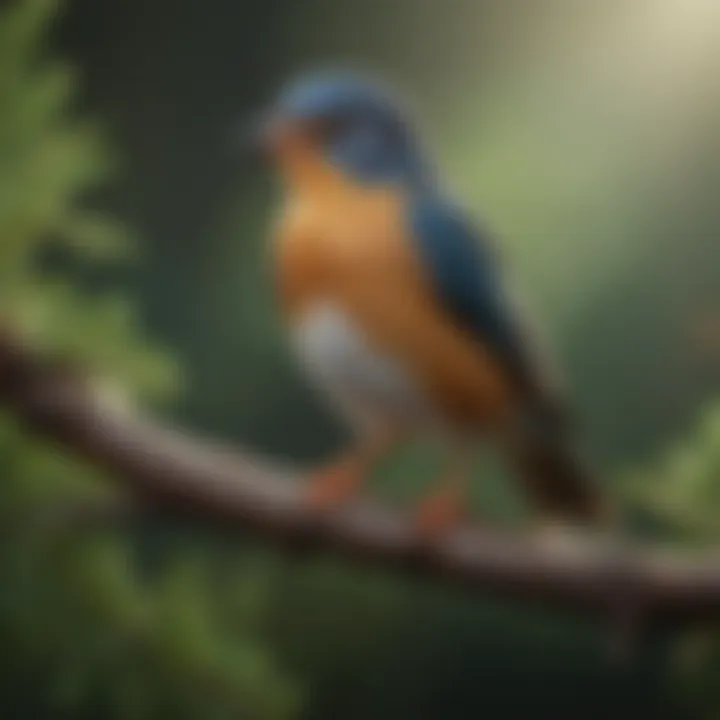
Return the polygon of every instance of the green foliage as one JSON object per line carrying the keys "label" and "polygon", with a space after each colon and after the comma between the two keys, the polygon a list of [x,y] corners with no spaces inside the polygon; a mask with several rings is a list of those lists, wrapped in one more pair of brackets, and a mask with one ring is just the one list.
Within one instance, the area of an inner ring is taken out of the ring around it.
{"label": "green foliage", "polygon": [[720,528],[717,520],[720,513],[720,429],[720,405],[712,405],[704,413],[692,435],[630,478],[628,484],[633,502],[639,506],[648,507],[670,523],[685,540],[705,544],[720,541]]}
{"label": "green foliage", "polygon": [[55,17],[56,3],[49,0],[20,1],[4,13],[0,27],[0,240],[0,317],[15,324],[60,355],[66,354],[119,377],[127,387],[144,392],[171,391],[177,373],[169,359],[147,350],[133,325],[132,312],[125,301],[114,298],[94,298],[90,304],[66,279],[49,279],[37,271],[38,254],[50,245],[62,246],[84,261],[110,261],[127,254],[130,248],[129,235],[120,224],[81,206],[77,199],[106,177],[111,163],[98,127],[76,119],[66,110],[73,96],[74,76],[68,67],[44,61],[37,56],[47,25]]}
{"label": "green foliage", "polygon": [[[628,478],[632,502],[639,507],[649,509],[675,530],[675,544],[702,550],[717,544],[720,539],[718,520],[720,512],[720,406],[716,402],[706,409],[693,432],[658,459]],[[718,680],[720,676],[720,636],[716,629],[703,628],[686,633],[682,636],[674,654],[674,675],[683,693],[688,708],[692,709],[694,717],[715,717],[720,698],[718,691]]]}
{"label": "green foliage", "polygon": [[[269,589],[259,569],[223,565],[224,582],[212,582],[220,563],[211,551],[164,546],[152,572],[140,573],[148,545],[115,531],[78,533],[66,521],[67,508],[108,494],[97,472],[24,433],[10,418],[0,418],[0,637],[3,673],[0,679],[0,713],[3,717],[218,718],[277,720],[291,716],[297,703],[296,688],[273,662],[263,639],[263,611]],[[148,398],[171,397],[179,388],[179,375],[173,362],[145,341],[130,304],[123,297],[91,297],[68,278],[40,269],[39,260],[49,247],[59,248],[80,263],[112,262],[129,257],[130,238],[123,226],[85,207],[80,198],[107,177],[110,164],[103,136],[93,124],[77,120],[70,112],[75,76],[66,66],[45,60],[39,53],[47,28],[55,17],[56,3],[44,0],[28,0],[14,4],[0,15],[0,316],[37,345],[115,382],[120,392]]]}

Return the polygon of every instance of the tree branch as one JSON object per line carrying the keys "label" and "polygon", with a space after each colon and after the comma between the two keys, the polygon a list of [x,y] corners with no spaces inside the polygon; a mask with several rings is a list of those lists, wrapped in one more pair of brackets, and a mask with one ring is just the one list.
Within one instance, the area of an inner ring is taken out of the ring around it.
{"label": "tree branch", "polygon": [[292,473],[238,451],[232,451],[161,426],[135,414],[105,406],[88,383],[32,352],[28,347],[7,336],[0,336],[0,402],[17,415],[29,429],[60,444],[63,448],[107,470],[115,483],[151,509],[235,532],[250,533],[302,551],[331,551],[354,560],[368,561],[394,569],[411,571],[458,585],[478,587],[527,601],[546,601],[568,609],[604,615],[623,621],[633,617],[644,626],[671,623],[686,623],[720,617],[720,558],[708,554],[678,555],[634,547],[613,547],[606,542],[585,540],[563,551],[532,541],[527,537],[467,527],[460,528],[433,543],[423,543],[407,518],[373,504],[359,503],[319,517],[306,508]]}

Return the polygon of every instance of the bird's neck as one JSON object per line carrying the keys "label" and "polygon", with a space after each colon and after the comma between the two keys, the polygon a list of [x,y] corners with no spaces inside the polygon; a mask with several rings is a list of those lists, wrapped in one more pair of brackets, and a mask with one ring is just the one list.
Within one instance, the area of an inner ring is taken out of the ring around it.
{"label": "bird's neck", "polygon": [[281,177],[288,194],[295,196],[311,196],[335,191],[340,189],[347,184],[347,180],[341,171],[311,149],[298,147],[282,156],[279,163]]}

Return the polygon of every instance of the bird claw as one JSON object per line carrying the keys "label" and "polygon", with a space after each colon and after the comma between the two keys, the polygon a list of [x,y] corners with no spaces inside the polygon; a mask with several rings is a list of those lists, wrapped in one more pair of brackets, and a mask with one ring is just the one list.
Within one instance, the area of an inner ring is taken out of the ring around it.
{"label": "bird claw", "polygon": [[325,511],[341,506],[351,500],[355,495],[361,483],[361,475],[358,470],[347,463],[340,463],[324,469],[320,471],[311,478],[305,490],[305,502],[312,510]]}
{"label": "bird claw", "polygon": [[435,539],[445,534],[463,521],[466,516],[463,504],[456,493],[443,492],[438,494],[431,496],[421,503],[415,512],[414,525],[419,535],[426,539]]}

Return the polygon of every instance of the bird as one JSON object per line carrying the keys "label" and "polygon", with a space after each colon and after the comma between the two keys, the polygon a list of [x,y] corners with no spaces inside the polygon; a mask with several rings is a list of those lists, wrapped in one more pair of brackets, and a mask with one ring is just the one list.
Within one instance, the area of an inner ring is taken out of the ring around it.
{"label": "bird", "polygon": [[399,96],[379,79],[343,69],[315,70],[292,78],[277,91],[256,130],[256,139],[278,175],[280,191],[271,234],[276,292],[281,310],[299,364],[349,430],[348,448],[312,474],[303,492],[309,506],[321,512],[341,507],[357,495],[382,459],[410,438],[436,438],[447,451],[442,475],[413,511],[418,532],[434,536],[455,526],[466,518],[470,482],[479,441],[495,443],[509,461],[528,500],[540,516],[575,523],[592,523],[603,515],[603,503],[595,480],[575,449],[565,395],[525,313],[520,310],[493,237],[450,194],[421,137],[416,121]]}

